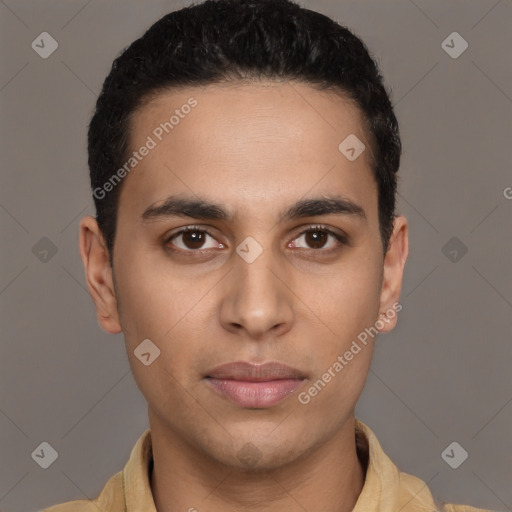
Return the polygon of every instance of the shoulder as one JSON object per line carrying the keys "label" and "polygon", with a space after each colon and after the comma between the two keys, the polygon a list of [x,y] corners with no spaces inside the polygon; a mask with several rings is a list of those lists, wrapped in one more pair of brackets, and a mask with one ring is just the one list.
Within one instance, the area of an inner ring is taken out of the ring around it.
{"label": "shoulder", "polygon": [[126,509],[123,489],[122,472],[119,472],[111,477],[108,481],[98,497],[94,499],[78,500],[58,504],[42,510],[41,512],[97,512],[100,510],[108,510],[112,512],[125,512]]}
{"label": "shoulder", "polygon": [[416,512],[496,512],[488,509],[476,508],[468,505],[440,502],[433,497],[426,483],[419,478],[404,472],[399,472],[400,488],[400,497],[399,504],[403,512],[407,511]]}
{"label": "shoulder", "polygon": [[443,507],[442,512],[495,512],[489,509],[476,508],[468,505],[446,504]]}
{"label": "shoulder", "polygon": [[40,512],[91,512],[98,509],[93,500],[76,500],[52,506],[49,508],[44,509]]}

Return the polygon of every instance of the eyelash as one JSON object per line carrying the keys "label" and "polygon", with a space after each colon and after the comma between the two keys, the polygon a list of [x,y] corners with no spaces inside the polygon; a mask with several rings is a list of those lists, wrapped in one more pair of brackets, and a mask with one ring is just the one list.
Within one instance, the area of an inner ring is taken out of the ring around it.
{"label": "eyelash", "polygon": [[[298,234],[293,240],[295,240],[305,234],[311,232],[320,231],[332,236],[342,245],[348,245],[348,240],[347,236],[336,232],[322,225],[312,225]],[[205,234],[215,239],[215,236],[207,229],[196,226],[188,226],[174,233],[165,239],[165,245],[169,244],[174,239],[187,232],[197,232]],[[209,249],[187,249],[187,250],[176,248],[169,246],[170,250],[177,253],[188,253],[196,255],[201,255],[211,250]],[[327,249],[301,249],[307,251],[329,253],[338,249],[340,246]]]}

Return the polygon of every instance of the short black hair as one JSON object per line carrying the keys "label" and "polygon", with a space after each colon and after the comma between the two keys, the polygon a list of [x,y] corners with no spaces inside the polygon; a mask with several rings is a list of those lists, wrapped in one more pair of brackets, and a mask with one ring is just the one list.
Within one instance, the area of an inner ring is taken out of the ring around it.
{"label": "short black hair", "polygon": [[290,0],[207,0],[166,14],[129,46],[115,59],[102,87],[88,131],[88,161],[98,224],[105,239],[112,265],[119,195],[122,184],[102,188],[129,159],[131,119],[136,112],[159,93],[168,90],[227,82],[264,79],[299,81],[320,89],[335,91],[358,106],[363,115],[365,132],[371,143],[371,166],[378,188],[379,227],[384,253],[387,252],[395,214],[397,179],[401,150],[398,123],[377,64],[362,41],[348,29],[323,14],[304,8]]}

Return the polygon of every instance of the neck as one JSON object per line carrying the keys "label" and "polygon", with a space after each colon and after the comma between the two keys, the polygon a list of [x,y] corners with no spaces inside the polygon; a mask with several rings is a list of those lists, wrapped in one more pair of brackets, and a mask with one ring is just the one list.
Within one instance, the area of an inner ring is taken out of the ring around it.
{"label": "neck", "polygon": [[325,512],[347,512],[352,511],[364,485],[365,470],[357,454],[354,426],[354,419],[352,415],[334,436],[321,446],[283,466],[263,471],[253,471],[230,467],[199,453],[169,432],[162,429],[158,422],[151,426],[154,464],[151,480],[151,487],[157,512],[199,511],[206,510],[210,512],[263,512],[318,510]]}

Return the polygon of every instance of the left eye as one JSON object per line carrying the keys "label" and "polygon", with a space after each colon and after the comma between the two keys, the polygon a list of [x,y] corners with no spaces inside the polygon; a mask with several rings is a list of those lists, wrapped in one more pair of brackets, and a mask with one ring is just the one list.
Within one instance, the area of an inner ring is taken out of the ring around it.
{"label": "left eye", "polygon": [[[311,246],[305,248],[314,250],[323,249],[330,249],[336,247],[337,245],[346,243],[346,237],[328,229],[320,226],[309,228],[301,233],[292,243],[294,243],[294,247],[297,247],[296,241],[301,239]],[[326,248],[325,245],[329,237],[334,238],[336,241]]]}

